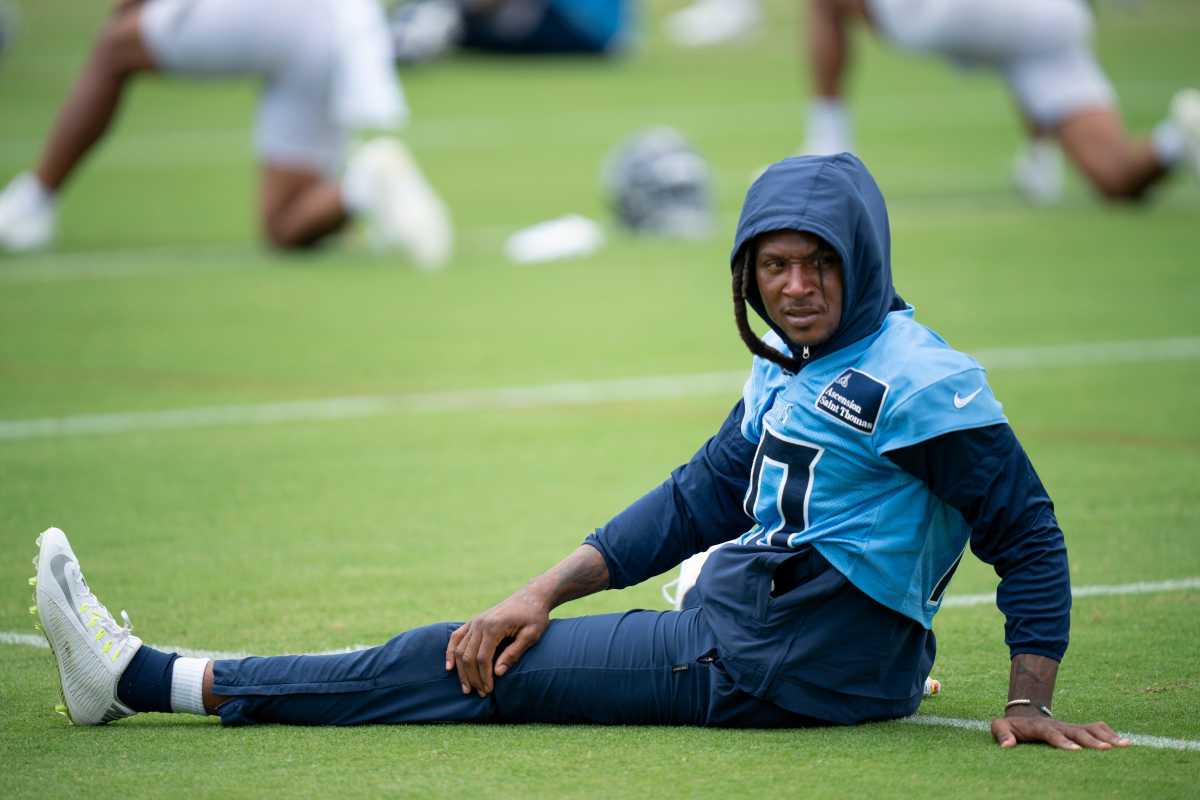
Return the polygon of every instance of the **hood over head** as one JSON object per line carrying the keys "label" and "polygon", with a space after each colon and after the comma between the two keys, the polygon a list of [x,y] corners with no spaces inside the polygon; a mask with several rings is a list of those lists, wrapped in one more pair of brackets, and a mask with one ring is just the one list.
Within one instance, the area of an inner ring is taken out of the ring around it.
{"label": "hood over head", "polygon": [[[877,331],[890,311],[906,307],[893,288],[890,260],[890,229],[884,199],[873,177],[859,159],[847,152],[832,156],[805,156],[789,158],[771,165],[749,188],[741,212],[730,262],[738,284],[740,262],[750,273],[745,285],[744,299],[795,353],[799,351],[768,317],[753,275],[753,240],[761,234],[782,230],[794,230],[818,235],[836,250],[842,262],[844,289],[840,324],[828,341],[808,349],[812,358],[836,351]],[[741,328],[744,321],[740,286],[733,287]],[[789,364],[772,359],[795,371],[798,361],[780,353]],[[751,351],[769,358],[757,346]],[[776,352],[760,342],[760,347]]]}

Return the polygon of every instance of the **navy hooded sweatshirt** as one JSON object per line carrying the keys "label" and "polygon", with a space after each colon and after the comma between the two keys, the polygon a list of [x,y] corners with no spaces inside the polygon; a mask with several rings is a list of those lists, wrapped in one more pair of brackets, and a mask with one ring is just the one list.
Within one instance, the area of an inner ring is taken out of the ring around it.
{"label": "navy hooded sweatshirt", "polygon": [[[714,552],[700,578],[701,607],[720,644],[720,659],[741,689],[807,716],[847,723],[912,713],[935,655],[934,637],[920,622],[868,598],[812,548],[730,545]],[[1006,639],[1012,655],[1029,652],[1060,660],[1068,643],[1070,593],[1065,548],[1050,499],[1007,423],[951,431],[886,453],[887,459],[917,479],[970,527],[970,549],[1000,575],[996,602],[1006,618]],[[803,381],[809,365],[878,334],[891,314],[912,312],[893,290],[890,262],[890,231],[883,196],[863,164],[851,155],[791,158],[774,165],[749,189],[739,223],[730,263],[745,257],[758,234],[785,229],[816,233],[836,248],[843,264],[843,307],[840,325],[828,341],[810,348],[794,380]],[[756,524],[743,505],[751,480],[757,444],[744,435],[745,405],[739,400],[718,432],[684,466],[585,540],[603,554],[613,589],[630,586],[671,568],[691,555],[743,535]],[[781,570],[804,578],[782,603],[767,599]],[[766,337],[790,354],[799,354],[767,316],[756,290],[746,299],[776,334]]]}

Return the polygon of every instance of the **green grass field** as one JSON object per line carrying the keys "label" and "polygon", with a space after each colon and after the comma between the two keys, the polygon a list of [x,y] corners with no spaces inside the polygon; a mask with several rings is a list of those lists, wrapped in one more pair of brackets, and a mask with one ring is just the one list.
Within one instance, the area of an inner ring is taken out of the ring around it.
{"label": "green grass field", "polygon": [[[147,81],[136,86],[114,131],[64,196],[59,246],[45,255],[0,259],[0,431],[34,431],[20,420],[733,372],[749,368],[729,312],[726,253],[740,199],[755,168],[790,153],[802,139],[804,71],[795,51],[795,9],[776,0],[763,38],[717,51],[673,51],[658,35],[657,18],[679,2],[654,0],[643,17],[644,45],[622,61],[458,59],[404,75],[415,117],[406,138],[455,213],[458,253],[447,271],[427,275],[345,244],[299,259],[267,255],[256,240],[251,84]],[[128,608],[142,638],[199,648],[264,652],[318,650],[379,641],[406,627],[478,613],[549,565],[696,449],[739,396],[737,380],[672,396],[499,409],[484,395],[439,412],[402,404],[370,417],[149,427],[103,432],[61,430],[0,438],[0,633],[31,633],[26,582],[35,534],[53,524],[70,533],[94,589],[113,609]],[[877,174],[892,209],[896,283],[924,322],[989,364],[994,388],[1058,505],[1076,587],[1200,577],[1200,186],[1181,173],[1145,208],[1104,207],[1076,180],[1060,208],[1033,211],[1008,189],[1008,166],[1021,132],[1000,82],[884,50],[863,37],[852,89],[862,156]],[[1061,753],[1037,746],[1001,752],[983,731],[899,723],[788,732],[533,726],[219,730],[214,720],[146,715],[100,729],[74,729],[54,713],[56,678],[48,651],[0,641],[0,758],[5,796],[307,795],[723,797],[762,796],[1196,796],[1200,752],[1144,747],[1113,753]],[[1055,705],[1058,716],[1152,736],[1200,741],[1200,590],[1078,598]],[[600,255],[531,268],[506,264],[498,246],[516,228],[571,211],[608,218],[596,180],[605,152],[625,135],[651,122],[679,126],[716,168],[722,221],[713,240],[684,244],[614,235]],[[24,34],[0,62],[0,181],[29,165],[108,4],[23,0]],[[1190,0],[1151,0],[1134,9],[1102,2],[1097,43],[1132,129],[1148,131],[1179,86],[1200,80],[1200,15]],[[988,605],[945,608],[936,621],[943,695],[924,702],[923,716],[989,720],[1004,703],[1008,665],[999,612]],[[562,615],[664,605],[654,582],[560,608]],[[968,558],[948,597],[991,591],[991,569]],[[997,348],[1016,348],[1044,359],[1023,367]],[[1044,349],[1083,344],[1082,355]],[[1128,342],[1152,342],[1132,357]]]}

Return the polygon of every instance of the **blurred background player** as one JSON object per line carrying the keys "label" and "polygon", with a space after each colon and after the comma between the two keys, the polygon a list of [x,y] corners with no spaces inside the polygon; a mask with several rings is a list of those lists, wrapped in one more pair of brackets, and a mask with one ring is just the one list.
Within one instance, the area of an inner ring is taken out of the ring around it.
{"label": "blurred background player", "polygon": [[267,242],[279,249],[305,248],[338,230],[352,217],[364,215],[372,244],[382,249],[401,248],[422,268],[441,265],[450,253],[451,233],[446,211],[399,140],[380,135],[357,147],[343,170],[351,134],[393,130],[405,121],[408,111],[393,69],[383,12],[375,0],[124,0],[108,21],[48,136],[36,168],[13,179],[0,196],[0,251],[29,251],[49,245],[55,236],[57,195],[82,161],[107,131],[131,78],[145,72],[194,77],[254,75],[263,81],[254,137],[261,168],[260,220]]}
{"label": "blurred background player", "polygon": [[607,55],[620,52],[628,42],[633,17],[630,0],[406,0],[395,5],[389,14],[389,25],[397,60],[403,63],[428,62],[460,47],[494,52],[530,54],[576,54]]}
{"label": "blurred background player", "polygon": [[805,153],[824,154],[853,150],[852,126],[843,102],[843,81],[850,58],[849,25],[853,19],[866,19],[881,38],[906,50],[937,55],[960,65],[994,68],[1005,77],[1030,132],[1030,144],[1015,162],[1014,184],[1031,203],[1054,203],[1062,194],[1061,156],[1055,141],[1099,193],[1110,200],[1138,200],[1186,158],[1200,171],[1200,92],[1188,89],[1175,94],[1168,117],[1146,138],[1130,138],[1116,108],[1116,95],[1091,50],[1093,15],[1083,0],[809,0],[808,49],[815,90],[809,111]]}

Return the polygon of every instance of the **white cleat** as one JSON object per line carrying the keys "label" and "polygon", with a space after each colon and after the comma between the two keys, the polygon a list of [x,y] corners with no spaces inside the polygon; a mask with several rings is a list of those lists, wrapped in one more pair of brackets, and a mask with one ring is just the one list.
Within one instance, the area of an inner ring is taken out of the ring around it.
{"label": "white cleat", "polygon": [[30,609],[40,619],[42,631],[49,643],[57,664],[63,705],[55,708],[77,725],[99,725],[134,714],[116,698],[117,681],[143,642],[132,634],[128,615],[121,611],[125,624],[121,627],[90,590],[65,534],[57,528],[49,528],[38,537],[39,553],[35,561],[38,575],[30,581],[35,587],[36,605]]}
{"label": "white cleat", "polygon": [[1186,158],[1196,176],[1200,177],[1200,90],[1193,88],[1179,90],[1174,96],[1170,106],[1170,119],[1183,135],[1186,148]]}
{"label": "white cleat", "polygon": [[666,34],[676,44],[687,47],[703,47],[717,45],[748,36],[760,27],[762,15],[758,0],[697,0],[692,4],[669,15],[664,22]]}
{"label": "white cleat", "polygon": [[1026,148],[1014,158],[1012,178],[1013,185],[1029,204],[1036,206],[1048,206],[1060,202],[1063,196],[1064,184],[1063,158],[1061,150],[1054,141],[1043,139],[1029,141]]}
{"label": "white cleat", "polygon": [[368,239],[373,249],[382,251],[399,250],[407,253],[418,267],[429,271],[444,266],[452,252],[452,227],[447,209],[425,178],[405,146],[393,137],[379,137],[363,144],[354,154],[347,169],[344,185],[348,194],[360,197],[366,210]]}
{"label": "white cleat", "polygon": [[45,248],[54,241],[57,215],[55,200],[31,173],[23,173],[12,180],[0,195],[0,252],[18,253],[31,252]]}
{"label": "white cleat", "polygon": [[925,681],[923,696],[928,697],[938,695],[942,692],[942,684],[937,680],[927,677]]}

